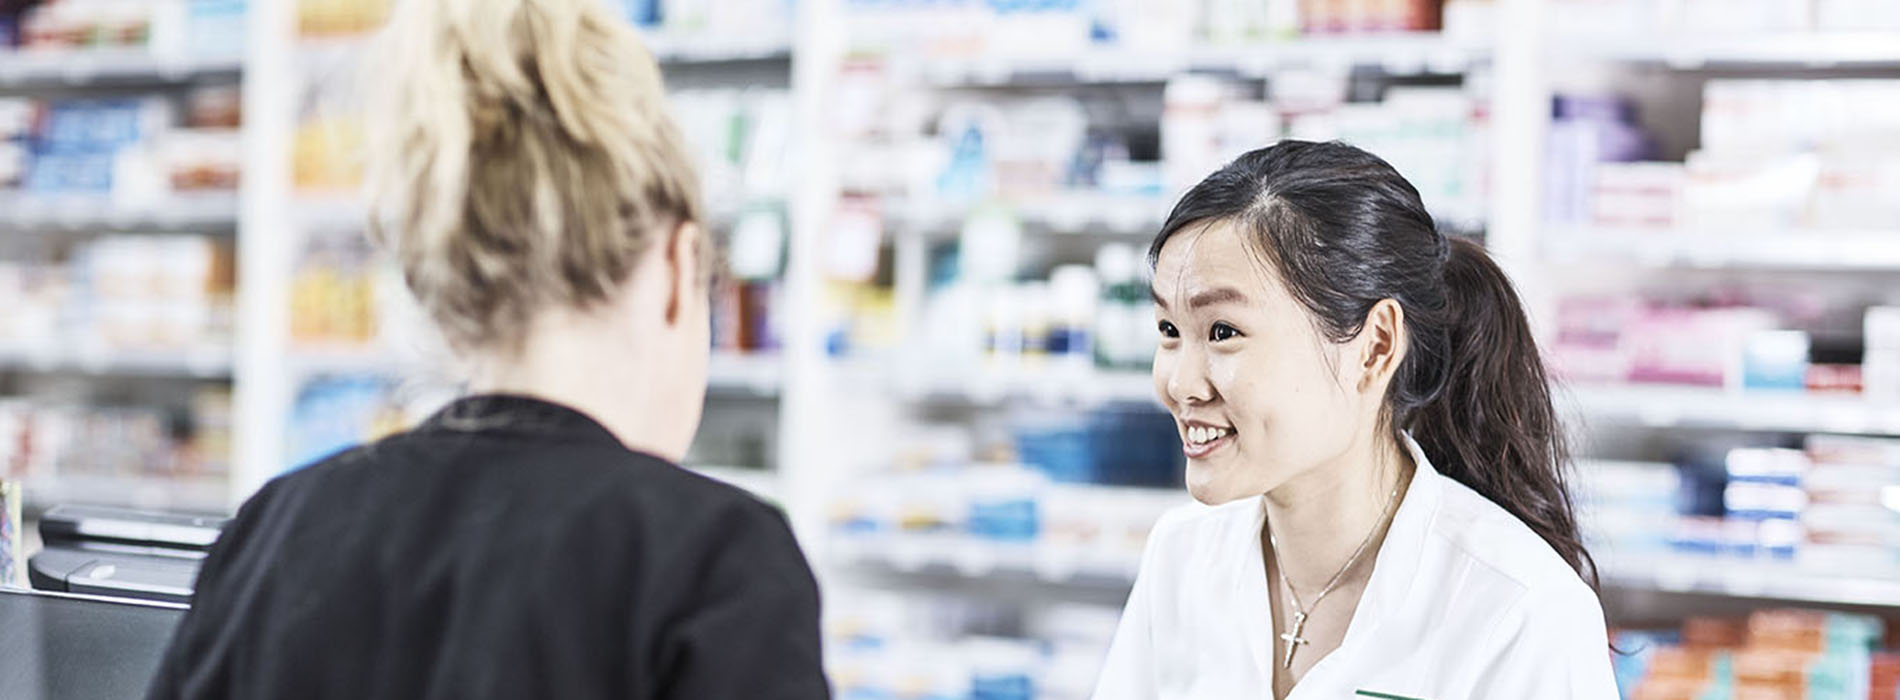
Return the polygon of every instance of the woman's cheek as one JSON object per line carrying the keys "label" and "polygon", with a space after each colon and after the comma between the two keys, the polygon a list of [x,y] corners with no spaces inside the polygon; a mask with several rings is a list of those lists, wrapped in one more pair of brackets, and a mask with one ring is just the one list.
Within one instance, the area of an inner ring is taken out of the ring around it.
{"label": "woman's cheek", "polygon": [[1252,374],[1240,371],[1246,365],[1237,354],[1218,354],[1210,357],[1208,380],[1230,409],[1244,409],[1255,397],[1251,394],[1248,377]]}

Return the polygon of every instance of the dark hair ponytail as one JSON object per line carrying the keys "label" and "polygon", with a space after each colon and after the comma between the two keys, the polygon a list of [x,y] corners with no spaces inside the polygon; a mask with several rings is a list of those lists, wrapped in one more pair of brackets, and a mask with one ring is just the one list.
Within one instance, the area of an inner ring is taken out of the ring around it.
{"label": "dark hair ponytail", "polygon": [[1547,375],[1520,299],[1506,275],[1477,243],[1452,239],[1444,272],[1447,294],[1448,379],[1436,398],[1414,410],[1409,424],[1415,438],[1440,471],[1500,504],[1542,536],[1571,566],[1595,580],[1594,563],[1581,542],[1566,476],[1569,457],[1564,435],[1551,398]]}
{"label": "dark hair ponytail", "polygon": [[1383,159],[1347,144],[1286,141],[1244,154],[1185,193],[1149,249],[1151,265],[1170,236],[1197,222],[1232,220],[1253,233],[1252,243],[1311,315],[1322,333],[1339,343],[1358,335],[1369,312],[1380,300],[1392,299],[1402,307],[1411,346],[1388,391],[1385,416],[1392,430],[1409,429],[1438,470],[1506,509],[1542,537],[1564,560],[1596,586],[1594,564],[1581,541],[1567,484],[1568,452],[1550,394],[1545,370],[1520,301],[1506,276],[1475,242],[1449,239],[1438,231],[1414,187]]}

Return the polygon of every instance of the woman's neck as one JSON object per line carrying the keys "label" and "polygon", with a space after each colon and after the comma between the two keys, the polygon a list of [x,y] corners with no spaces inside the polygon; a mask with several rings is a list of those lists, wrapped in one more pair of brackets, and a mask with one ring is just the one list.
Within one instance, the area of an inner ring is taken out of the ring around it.
{"label": "woman's neck", "polygon": [[657,358],[642,356],[642,343],[627,342],[613,325],[601,323],[582,312],[545,312],[525,335],[517,353],[484,353],[475,358],[470,390],[476,393],[501,393],[534,397],[571,407],[598,421],[626,447],[677,462],[683,457],[661,428],[655,397],[641,388],[652,388],[656,381],[651,371],[662,364]]}
{"label": "woman's neck", "polygon": [[1363,570],[1373,558],[1383,537],[1388,512],[1396,510],[1395,490],[1401,498],[1416,468],[1408,449],[1382,431],[1356,441],[1354,447],[1327,464],[1322,464],[1264,495],[1268,527],[1276,542],[1282,570],[1302,599],[1310,601],[1351,559],[1364,543],[1365,551],[1353,568]]}

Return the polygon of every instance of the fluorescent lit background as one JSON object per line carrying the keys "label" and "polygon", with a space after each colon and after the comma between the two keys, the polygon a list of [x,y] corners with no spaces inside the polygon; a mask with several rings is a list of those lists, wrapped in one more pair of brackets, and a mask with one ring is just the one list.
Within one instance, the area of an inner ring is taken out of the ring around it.
{"label": "fluorescent lit background", "polygon": [[[1154,341],[1142,252],[1176,195],[1230,157],[1280,138],[1344,139],[1386,156],[1418,186],[1444,231],[1484,242],[1515,277],[1529,302],[1579,449],[1577,486],[1622,648],[1618,671],[1627,697],[1894,697],[1900,660],[1880,654],[1900,604],[1900,232],[1900,5],[1887,0],[1043,0],[628,0],[623,11],[649,37],[698,160],[730,272],[715,290],[715,350],[705,425],[688,464],[784,505],[826,588],[828,661],[841,698],[1086,698],[1154,518],[1181,502],[1179,445],[1154,400],[1146,366]],[[363,239],[355,60],[388,11],[388,0],[0,0],[0,476],[24,484],[27,516],[57,502],[223,512],[283,470],[411,424],[456,394],[456,379],[389,267]]]}

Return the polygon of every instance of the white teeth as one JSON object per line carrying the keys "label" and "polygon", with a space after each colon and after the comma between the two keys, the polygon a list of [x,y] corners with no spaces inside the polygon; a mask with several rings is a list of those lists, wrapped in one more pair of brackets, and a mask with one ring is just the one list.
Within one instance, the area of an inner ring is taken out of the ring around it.
{"label": "white teeth", "polygon": [[1231,433],[1230,429],[1220,428],[1212,428],[1196,426],[1190,426],[1186,432],[1189,441],[1196,444],[1203,444],[1217,440]]}

